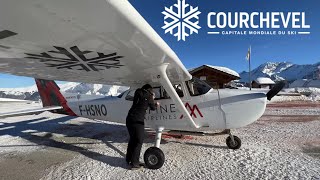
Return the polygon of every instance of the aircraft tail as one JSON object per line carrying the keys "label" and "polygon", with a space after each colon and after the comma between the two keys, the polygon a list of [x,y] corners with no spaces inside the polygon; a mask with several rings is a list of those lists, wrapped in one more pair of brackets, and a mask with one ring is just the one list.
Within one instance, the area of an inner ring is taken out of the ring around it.
{"label": "aircraft tail", "polygon": [[64,108],[60,110],[55,110],[55,112],[61,114],[65,114],[73,116],[77,116],[70,108],[67,104],[67,102],[63,95],[61,94],[60,89],[56,83],[54,81],[50,80],[39,79],[35,79],[35,80],[38,90],[40,96],[43,104],[43,107],[56,106],[61,106]]}

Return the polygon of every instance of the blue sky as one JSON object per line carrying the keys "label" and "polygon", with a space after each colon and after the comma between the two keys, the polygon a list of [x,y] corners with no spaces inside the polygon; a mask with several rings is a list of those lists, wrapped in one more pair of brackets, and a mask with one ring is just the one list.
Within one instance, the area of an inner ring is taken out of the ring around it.
{"label": "blue sky", "polygon": [[[199,34],[192,35],[184,41],[177,41],[176,38],[169,34],[165,34],[162,28],[163,24],[163,14],[161,14],[165,6],[169,7],[178,1],[176,0],[128,0],[168,44],[176,53],[187,68],[195,67],[204,64],[223,66],[233,69],[238,72],[248,69],[248,64],[245,58],[249,46],[252,45],[252,67],[254,68],[265,62],[271,61],[276,62],[283,61],[287,61],[298,64],[313,64],[320,61],[320,13],[318,9],[320,6],[319,0],[222,0],[186,0],[186,2],[193,6],[198,6],[201,13],[199,19],[199,24],[202,28],[199,30]],[[270,12],[274,11],[279,12],[306,12],[306,24],[311,25],[310,35],[301,35],[291,36],[287,35],[281,36],[255,36],[209,35],[206,33],[210,30],[207,25],[207,14],[212,11],[217,12],[223,11],[224,12]],[[0,74],[0,87],[20,87],[34,84],[34,80],[29,78]]]}

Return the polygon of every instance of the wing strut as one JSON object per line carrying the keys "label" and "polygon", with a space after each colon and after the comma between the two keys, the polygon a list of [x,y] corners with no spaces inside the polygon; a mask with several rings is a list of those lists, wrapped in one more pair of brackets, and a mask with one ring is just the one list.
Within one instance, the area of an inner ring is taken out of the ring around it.
{"label": "wing strut", "polygon": [[[198,128],[200,127],[194,121],[187,110],[182,101],[176,92],[169,79],[166,73],[166,71],[168,64],[163,64],[157,67],[159,74],[155,77],[161,84],[165,89],[172,99],[176,104],[177,107],[183,114],[189,120],[191,127]],[[154,72],[154,69],[153,70]]]}

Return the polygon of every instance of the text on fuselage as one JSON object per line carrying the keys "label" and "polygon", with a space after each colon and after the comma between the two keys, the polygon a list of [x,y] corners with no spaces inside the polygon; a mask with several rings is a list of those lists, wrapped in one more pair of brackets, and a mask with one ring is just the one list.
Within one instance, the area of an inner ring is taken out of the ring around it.
{"label": "text on fuselage", "polygon": [[105,105],[103,104],[99,105],[79,105],[79,110],[81,115],[94,116],[107,116],[107,109]]}

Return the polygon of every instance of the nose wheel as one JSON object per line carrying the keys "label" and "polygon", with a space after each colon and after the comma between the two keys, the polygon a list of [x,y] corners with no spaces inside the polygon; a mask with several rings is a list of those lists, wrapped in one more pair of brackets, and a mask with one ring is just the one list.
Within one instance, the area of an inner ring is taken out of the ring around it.
{"label": "nose wheel", "polygon": [[241,141],[239,137],[232,135],[230,134],[232,133],[230,133],[226,140],[226,143],[229,149],[239,149],[241,146]]}
{"label": "nose wheel", "polygon": [[155,140],[155,146],[153,147],[148,148],[144,154],[144,161],[147,168],[152,169],[158,169],[162,167],[165,161],[165,156],[163,152],[159,147],[160,147],[161,137],[163,129],[164,128],[159,128],[156,133]]}

